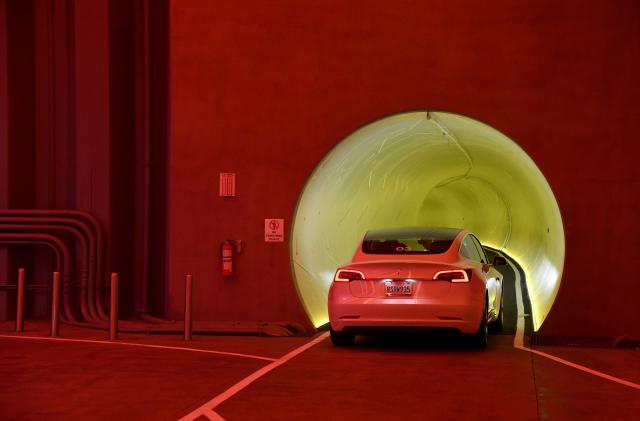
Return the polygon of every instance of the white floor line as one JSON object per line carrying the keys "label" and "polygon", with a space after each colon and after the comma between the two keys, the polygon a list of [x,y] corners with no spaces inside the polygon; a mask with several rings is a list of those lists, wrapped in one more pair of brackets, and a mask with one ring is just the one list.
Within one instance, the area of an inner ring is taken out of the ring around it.
{"label": "white floor line", "polygon": [[202,415],[210,417],[211,419],[212,413],[219,417],[219,415],[213,411],[220,404],[242,390],[250,384],[274,369],[285,363],[296,356],[317,344],[325,339],[329,336],[329,332],[325,332],[314,339],[297,348],[275,361],[260,369],[243,379],[212,399],[190,413],[179,419],[179,421],[190,421],[195,419]]}
{"label": "white floor line", "polygon": [[508,259],[508,262],[512,269],[514,273],[515,279],[515,286],[517,301],[516,299],[517,313],[517,319],[516,332],[514,340],[514,347],[522,347],[524,344],[524,336],[525,320],[523,298],[522,299],[521,280],[519,271]]}
{"label": "white floor line", "polygon": [[517,302],[516,301],[518,314],[516,334],[514,338],[514,348],[518,349],[544,357],[576,369],[616,383],[640,390],[640,384],[629,381],[616,377],[607,374],[573,362],[554,356],[550,354],[529,348],[524,345],[524,309],[521,286],[521,279],[519,271],[508,258],[507,260],[514,272]]}
{"label": "white floor line", "polygon": [[78,339],[51,337],[28,336],[14,335],[6,335],[0,334],[0,338],[5,338],[29,340],[57,341],[66,342],[101,344],[129,346],[147,348],[172,350],[202,353],[222,355],[246,358],[262,360],[272,362],[277,360],[274,358],[266,357],[248,354],[237,353],[193,348],[157,345],[136,343],[117,341],[98,340]]}
{"label": "white floor line", "polygon": [[213,421],[226,421],[224,418],[214,411],[212,410],[206,410],[201,414]]}

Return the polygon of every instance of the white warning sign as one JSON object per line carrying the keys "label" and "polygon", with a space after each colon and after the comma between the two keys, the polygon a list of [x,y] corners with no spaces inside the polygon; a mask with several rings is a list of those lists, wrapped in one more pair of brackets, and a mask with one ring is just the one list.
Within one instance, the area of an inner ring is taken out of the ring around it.
{"label": "white warning sign", "polygon": [[284,242],[284,219],[276,219],[270,218],[265,220],[265,242]]}

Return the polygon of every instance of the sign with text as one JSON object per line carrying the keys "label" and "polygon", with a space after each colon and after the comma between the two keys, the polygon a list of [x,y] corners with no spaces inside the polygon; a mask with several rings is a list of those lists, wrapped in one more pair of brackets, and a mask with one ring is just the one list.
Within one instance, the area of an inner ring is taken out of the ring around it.
{"label": "sign with text", "polygon": [[270,218],[265,220],[265,242],[284,242],[284,219],[278,219]]}

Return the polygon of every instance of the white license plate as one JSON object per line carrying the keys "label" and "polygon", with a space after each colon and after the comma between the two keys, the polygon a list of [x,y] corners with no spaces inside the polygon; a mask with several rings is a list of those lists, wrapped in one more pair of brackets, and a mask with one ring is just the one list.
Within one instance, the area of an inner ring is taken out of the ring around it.
{"label": "white license plate", "polygon": [[411,295],[413,291],[413,283],[406,281],[387,281],[384,285],[384,291],[387,296],[400,296]]}

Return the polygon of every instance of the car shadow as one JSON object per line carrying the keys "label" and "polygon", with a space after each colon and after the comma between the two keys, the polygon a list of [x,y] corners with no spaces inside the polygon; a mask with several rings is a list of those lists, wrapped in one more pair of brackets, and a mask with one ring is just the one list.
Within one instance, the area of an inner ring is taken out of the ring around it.
{"label": "car shadow", "polygon": [[361,349],[410,350],[461,351],[478,350],[470,336],[459,334],[453,334],[413,333],[389,333],[373,335],[357,335],[352,347]]}

